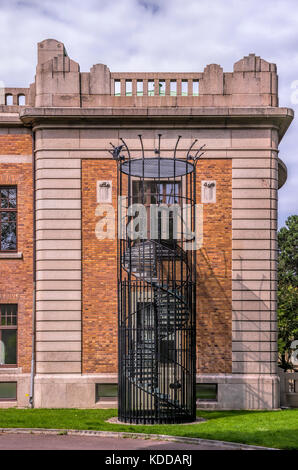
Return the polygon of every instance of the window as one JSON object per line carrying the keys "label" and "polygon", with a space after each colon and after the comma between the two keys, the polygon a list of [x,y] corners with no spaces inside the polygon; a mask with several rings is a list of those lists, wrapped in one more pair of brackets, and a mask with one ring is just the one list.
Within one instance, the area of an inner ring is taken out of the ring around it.
{"label": "window", "polygon": [[115,80],[114,83],[114,95],[117,96],[121,96],[121,84],[120,80]]}
{"label": "window", "polygon": [[17,362],[17,305],[13,304],[0,304],[0,366],[16,366]]}
{"label": "window", "polygon": [[203,383],[199,384],[196,384],[196,398],[200,400],[209,401],[217,401],[217,384]]}
{"label": "window", "polygon": [[177,81],[175,80],[171,80],[170,83],[170,96],[177,96]]}
{"label": "window", "polygon": [[143,96],[143,81],[141,80],[137,80],[137,96]]}
{"label": "window", "polygon": [[17,224],[17,191],[16,187],[10,186],[5,187],[0,185],[0,251],[16,251],[17,247],[17,230],[16,232]]}
{"label": "window", "polygon": [[187,96],[188,94],[188,81],[186,80],[182,80],[181,85],[181,92],[182,96]]}
{"label": "window", "polygon": [[[173,182],[169,181],[157,183],[153,180],[148,180],[143,183],[140,181],[133,181],[132,191],[133,193],[133,203],[143,204],[146,208],[147,214],[147,236],[150,240],[151,235],[150,231],[151,223],[150,224],[151,205],[160,204],[167,204],[168,206],[180,203],[181,197],[181,186],[180,182]],[[169,216],[169,227],[168,242],[172,243],[176,240],[174,238],[173,227],[174,229],[173,211],[170,211]],[[161,212],[158,215],[158,229],[159,237],[163,238],[161,234]]]}
{"label": "window", "polygon": [[165,96],[165,80],[159,80],[159,95],[161,96]]}
{"label": "window", "polygon": [[118,384],[104,383],[97,383],[95,387],[96,402],[97,402],[103,399],[117,399],[118,395]]}
{"label": "window", "polygon": [[148,80],[148,96],[154,96],[154,80]]}
{"label": "window", "polygon": [[16,400],[17,398],[17,383],[15,382],[0,382],[0,401],[5,400]]}
{"label": "window", "polygon": [[126,80],[126,96],[132,96],[132,81],[130,80]]}
{"label": "window", "polygon": [[26,104],[25,101],[25,95],[21,94],[19,95],[18,96],[18,105],[20,106],[24,106]]}
{"label": "window", "polygon": [[193,80],[193,96],[199,96],[199,80]]}
{"label": "window", "polygon": [[11,94],[6,94],[5,99],[5,104],[8,105],[13,105],[13,95]]}

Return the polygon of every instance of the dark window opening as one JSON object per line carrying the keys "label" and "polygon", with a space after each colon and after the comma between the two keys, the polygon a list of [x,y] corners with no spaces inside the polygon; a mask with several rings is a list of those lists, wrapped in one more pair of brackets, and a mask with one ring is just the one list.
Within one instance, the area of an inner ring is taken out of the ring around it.
{"label": "dark window opening", "polygon": [[16,251],[17,247],[17,188],[13,186],[0,186],[0,251]]}
{"label": "dark window opening", "polygon": [[0,382],[0,401],[3,400],[16,400],[17,398],[17,383],[15,382]]}
{"label": "dark window opening", "polygon": [[217,401],[217,397],[218,389],[217,384],[203,383],[199,384],[196,384],[196,398],[200,400],[209,401]]}
{"label": "dark window opening", "polygon": [[98,383],[97,383],[95,388],[96,402],[100,401],[102,399],[114,399],[118,397],[118,384]]}
{"label": "dark window opening", "polygon": [[[143,204],[146,208],[147,214],[147,228],[148,232],[147,236],[150,240],[150,204],[165,204],[169,206],[180,203],[181,197],[181,183],[168,181],[166,182],[157,182],[150,180],[146,181],[133,181],[133,203]],[[172,210],[169,213],[169,226],[168,241],[171,243],[175,242],[173,229],[174,229],[173,219],[174,215]],[[158,218],[158,228],[159,238],[162,239],[161,226],[161,214],[159,211]]]}
{"label": "dark window opening", "polygon": [[[137,316],[136,320],[137,326],[137,332],[136,336],[137,342],[136,347],[138,352],[141,356],[145,365],[148,361],[150,365],[153,359],[152,352],[155,347],[155,325],[154,304],[151,302],[137,302]],[[160,338],[158,346],[158,356],[160,363],[168,364],[175,361],[175,341],[170,339],[164,339]]]}
{"label": "dark window opening", "polygon": [[0,366],[16,366],[17,362],[17,305],[13,304],[0,304]]}

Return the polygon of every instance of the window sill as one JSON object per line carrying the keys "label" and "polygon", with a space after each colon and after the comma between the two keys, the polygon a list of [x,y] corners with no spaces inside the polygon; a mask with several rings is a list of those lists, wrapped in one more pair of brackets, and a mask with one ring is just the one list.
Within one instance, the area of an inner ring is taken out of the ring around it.
{"label": "window sill", "polygon": [[9,374],[13,375],[21,373],[21,368],[20,368],[17,366],[0,366],[0,375],[4,375]]}
{"label": "window sill", "polygon": [[23,253],[21,252],[14,252],[10,253],[6,252],[2,252],[1,254],[0,252],[0,259],[23,259]]}

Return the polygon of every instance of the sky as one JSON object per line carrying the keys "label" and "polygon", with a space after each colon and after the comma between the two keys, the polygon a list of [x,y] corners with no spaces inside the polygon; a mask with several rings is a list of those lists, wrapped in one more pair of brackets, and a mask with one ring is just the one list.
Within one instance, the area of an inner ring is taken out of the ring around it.
{"label": "sky", "polygon": [[[279,90],[280,106],[292,108],[295,112],[298,104],[298,0],[15,0],[0,0],[0,78],[7,87],[27,86],[34,81],[37,50],[37,43],[47,38],[54,38],[64,43],[69,56],[80,64],[81,71],[88,71],[94,63],[106,63],[113,72],[159,72],[202,72],[206,65],[212,63],[220,64],[226,72],[231,72],[235,62],[250,53],[254,53],[266,60],[277,64],[279,79]],[[287,217],[298,213],[298,177],[297,164],[298,118],[293,121],[280,146],[280,157],[288,167],[288,179],[286,184],[279,192],[279,226],[283,226]]]}

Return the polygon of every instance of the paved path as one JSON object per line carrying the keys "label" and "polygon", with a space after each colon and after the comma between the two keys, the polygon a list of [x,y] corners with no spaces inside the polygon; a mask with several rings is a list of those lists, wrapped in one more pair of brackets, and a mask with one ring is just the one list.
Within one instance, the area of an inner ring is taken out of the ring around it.
{"label": "paved path", "polygon": [[228,446],[208,446],[208,444],[194,445],[192,444],[162,441],[122,438],[114,438],[91,436],[57,435],[29,434],[13,434],[0,433],[0,450],[178,450],[229,450]]}

